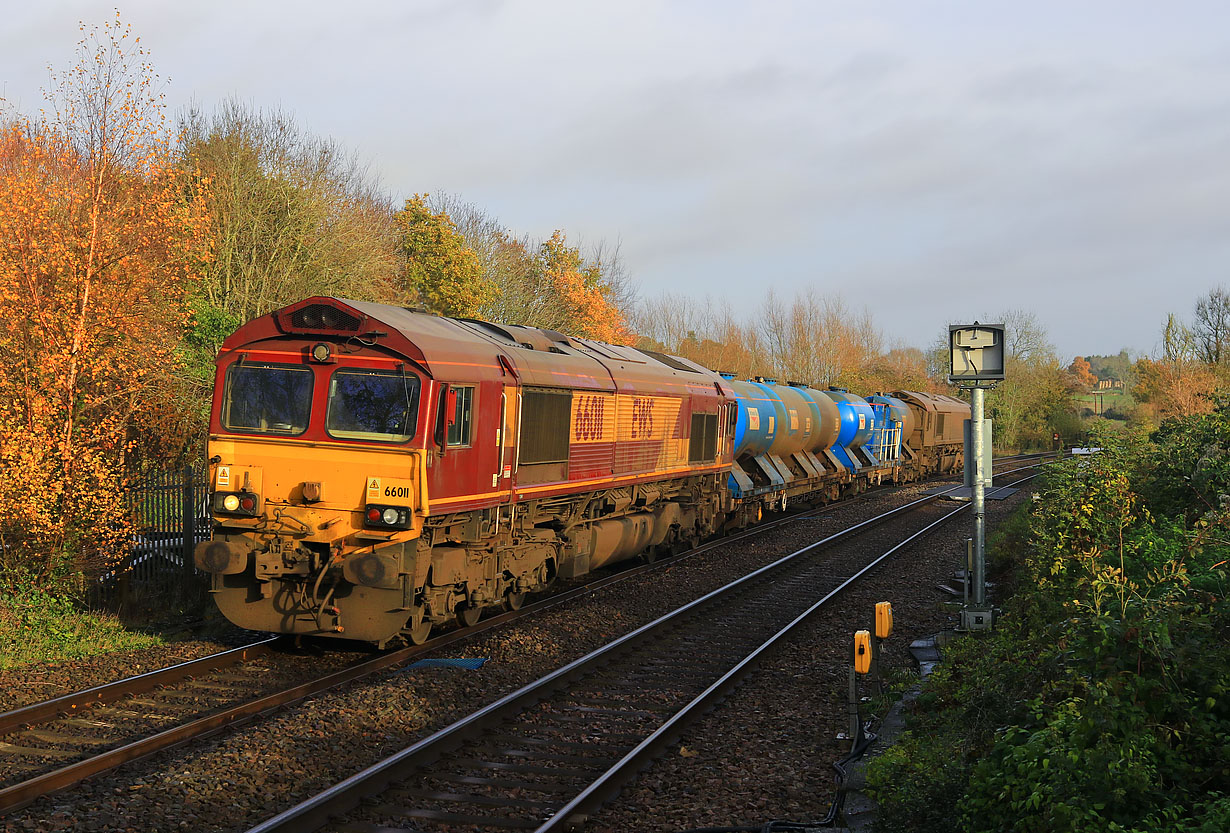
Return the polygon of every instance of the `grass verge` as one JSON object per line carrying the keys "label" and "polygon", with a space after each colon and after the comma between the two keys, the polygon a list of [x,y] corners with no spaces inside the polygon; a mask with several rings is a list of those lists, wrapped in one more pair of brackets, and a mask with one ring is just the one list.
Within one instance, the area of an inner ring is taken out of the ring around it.
{"label": "grass verge", "polygon": [[163,640],[158,636],[131,631],[123,626],[115,616],[80,611],[71,600],[34,589],[28,589],[15,593],[0,594],[0,671],[35,664],[53,664],[111,652],[146,648],[162,644]]}

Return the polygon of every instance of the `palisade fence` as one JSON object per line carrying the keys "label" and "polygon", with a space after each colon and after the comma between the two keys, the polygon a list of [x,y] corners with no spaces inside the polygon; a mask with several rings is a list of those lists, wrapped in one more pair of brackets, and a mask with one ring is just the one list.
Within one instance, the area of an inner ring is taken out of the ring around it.
{"label": "palisade fence", "polygon": [[137,522],[129,553],[115,566],[104,571],[92,588],[90,603],[94,608],[114,610],[129,619],[199,609],[207,599],[210,577],[194,567],[193,550],[196,543],[209,537],[212,520],[208,505],[208,482],[205,469],[189,465],[179,470],[149,472],[128,489],[128,507]]}

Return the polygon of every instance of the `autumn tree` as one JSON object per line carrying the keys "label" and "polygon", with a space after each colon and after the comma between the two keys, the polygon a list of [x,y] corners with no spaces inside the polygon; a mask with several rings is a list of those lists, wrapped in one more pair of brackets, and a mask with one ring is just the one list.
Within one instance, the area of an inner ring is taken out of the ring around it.
{"label": "autumn tree", "polygon": [[603,262],[585,259],[578,248],[569,245],[562,231],[557,230],[538,246],[536,283],[532,293],[534,313],[529,319],[538,326],[610,343],[627,343],[632,340],[632,334],[622,312],[614,303],[609,285],[604,280]]}
{"label": "autumn tree", "polygon": [[1215,408],[1218,380],[1214,367],[1201,360],[1201,346],[1195,333],[1173,314],[1169,314],[1163,327],[1159,355],[1155,358],[1141,357],[1133,367],[1135,382],[1131,392],[1141,404],[1140,410],[1146,419],[1157,422],[1171,417],[1211,413]]}
{"label": "autumn tree", "polygon": [[516,236],[479,207],[448,195],[436,195],[429,202],[429,210],[447,215],[468,246],[477,255],[483,279],[496,287],[493,295],[477,311],[479,317],[496,322],[528,325],[557,330],[567,334],[628,344],[633,338],[628,319],[636,292],[624,268],[618,246],[601,242],[586,249],[569,243],[564,232],[558,229],[547,241]]}
{"label": "autumn tree", "polygon": [[1141,404],[1141,408],[1154,424],[1168,418],[1211,413],[1216,404],[1217,377],[1209,365],[1189,360],[1172,360],[1143,357],[1136,362],[1134,369],[1136,380],[1131,392]]}
{"label": "autumn tree", "polygon": [[757,329],[766,347],[770,375],[780,379],[800,381],[821,387],[832,385],[862,391],[877,389],[891,380],[876,370],[884,349],[883,338],[868,309],[852,309],[840,295],[825,296],[810,289],[796,294],[788,303],[769,290],[763,298],[757,318]]}
{"label": "autumn tree", "polygon": [[895,347],[873,361],[868,378],[871,385],[867,390],[885,391],[906,390],[933,392],[938,389],[930,374],[926,356],[921,349],[910,347]]}
{"label": "autumn tree", "polygon": [[1098,380],[1092,371],[1090,362],[1081,356],[1076,356],[1068,368],[1068,372],[1072,375],[1075,382],[1081,389],[1088,390],[1096,386]]}
{"label": "autumn tree", "polygon": [[1197,357],[1207,364],[1215,366],[1230,363],[1230,294],[1223,287],[1219,287],[1197,300],[1192,334]]}
{"label": "autumn tree", "polygon": [[1131,381],[1131,374],[1132,358],[1125,348],[1115,355],[1089,355],[1085,357],[1090,364],[1092,372],[1096,378],[1122,382],[1126,384]]}
{"label": "autumn tree", "polygon": [[334,295],[361,300],[400,300],[394,277],[397,270],[399,236],[393,220],[393,206],[358,159],[335,142],[310,135],[285,113],[259,110],[228,100],[209,115],[193,108],[180,117],[181,161],[186,190],[204,200],[209,208],[214,259],[204,265],[200,278],[188,294],[192,313],[188,341],[196,350],[195,363],[205,383],[220,341],[245,321],[314,294]]}
{"label": "autumn tree", "polygon": [[426,195],[414,195],[393,218],[399,234],[399,251],[404,260],[402,279],[406,291],[421,304],[443,315],[457,317],[475,317],[495,299],[496,283],[484,275],[478,254],[470,248],[445,210],[433,211],[427,206]]}
{"label": "autumn tree", "polygon": [[755,327],[740,318],[727,298],[716,302],[708,296],[698,301],[679,294],[665,293],[645,299],[635,308],[633,326],[640,337],[636,346],[684,357],[708,368],[731,373],[740,378],[769,374],[769,366],[763,341]]}
{"label": "autumn tree", "polygon": [[670,293],[642,301],[633,320],[645,346],[683,356],[707,367],[728,371],[742,378],[763,376],[785,381],[798,381],[823,388],[833,384],[865,393],[898,389],[931,390],[936,386],[928,377],[925,355],[915,348],[894,346],[885,351],[881,336],[868,310],[852,310],[840,296],[825,296],[807,289],[786,300],[771,291],[766,293],[757,309],[737,313],[728,300],[717,304],[708,298],[698,302]]}
{"label": "autumn tree", "polygon": [[85,34],[73,69],[54,76],[46,116],[8,126],[0,139],[0,316],[7,324],[0,332],[0,455],[0,545],[7,580],[40,582],[80,573],[124,551],[130,527],[123,490],[136,453],[166,437],[167,386],[180,364],[174,348],[184,327],[183,288],[208,259],[205,212],[198,199],[184,198],[173,160],[157,78],[140,43],[118,19]]}

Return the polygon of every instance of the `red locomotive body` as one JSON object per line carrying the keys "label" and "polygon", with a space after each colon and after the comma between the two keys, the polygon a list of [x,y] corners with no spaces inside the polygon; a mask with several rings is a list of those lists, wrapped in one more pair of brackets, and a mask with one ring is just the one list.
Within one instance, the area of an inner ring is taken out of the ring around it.
{"label": "red locomotive body", "polygon": [[331,634],[383,643],[400,632],[419,642],[436,623],[456,616],[471,623],[487,605],[519,605],[526,591],[647,550],[685,546],[717,530],[730,507],[726,479],[731,462],[734,409],[732,390],[720,376],[686,361],[538,329],[445,318],[383,305],[316,297],[252,321],[228,338],[219,357],[210,441],[216,529],[212,540],[197,546],[197,566],[214,573],[214,595],[225,615],[244,627],[288,633]]}

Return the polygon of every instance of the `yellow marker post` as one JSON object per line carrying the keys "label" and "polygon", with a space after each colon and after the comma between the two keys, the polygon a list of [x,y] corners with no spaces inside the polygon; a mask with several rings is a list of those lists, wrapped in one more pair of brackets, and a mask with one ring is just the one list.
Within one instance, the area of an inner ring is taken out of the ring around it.
{"label": "yellow marker post", "polygon": [[854,633],[854,667],[857,674],[868,674],[871,666],[872,650],[869,630],[859,630]]}
{"label": "yellow marker post", "polygon": [[858,630],[854,635],[852,661],[849,671],[848,707],[849,725],[849,738],[852,749],[857,748],[862,737],[862,725],[858,708],[859,704],[857,680],[857,675],[869,673],[871,657],[870,633],[866,630]]}
{"label": "yellow marker post", "polygon": [[892,607],[890,602],[885,601],[876,603],[874,620],[875,624],[874,640],[872,644],[872,676],[876,681],[881,692],[883,688],[883,681],[879,666],[879,658],[881,651],[881,641],[891,636],[893,629],[893,622]]}
{"label": "yellow marker post", "polygon": [[893,616],[891,603],[886,601],[876,603],[875,610],[876,638],[880,639],[885,639],[892,635],[893,627]]}

